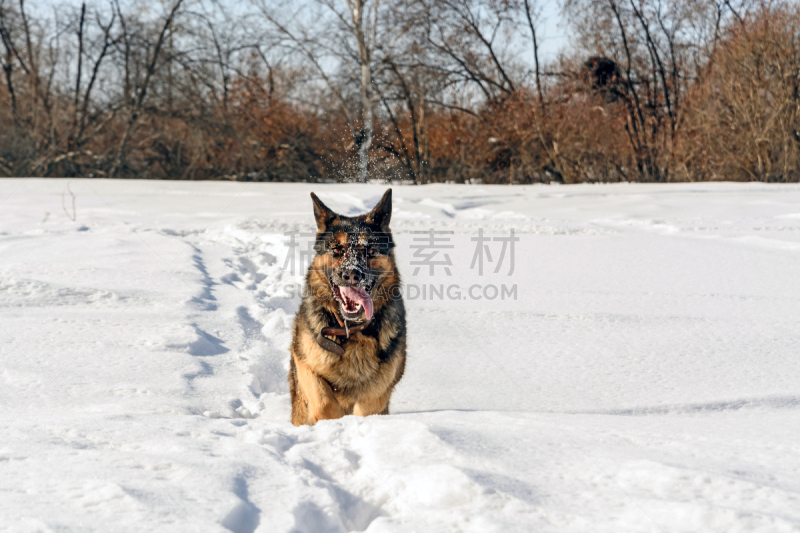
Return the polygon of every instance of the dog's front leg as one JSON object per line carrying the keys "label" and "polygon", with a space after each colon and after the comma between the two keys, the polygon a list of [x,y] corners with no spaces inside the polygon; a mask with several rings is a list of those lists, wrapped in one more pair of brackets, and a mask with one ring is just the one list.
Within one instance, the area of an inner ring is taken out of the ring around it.
{"label": "dog's front leg", "polygon": [[344,411],[339,403],[336,399],[328,382],[315,373],[308,365],[303,362],[295,361],[297,369],[297,377],[298,385],[307,402],[307,425],[314,425],[317,421],[327,419],[337,419],[344,416]]}
{"label": "dog's front leg", "polygon": [[379,396],[367,399],[360,399],[355,404],[353,410],[353,414],[357,416],[368,416],[378,414],[388,414],[389,401],[392,393],[391,388]]}

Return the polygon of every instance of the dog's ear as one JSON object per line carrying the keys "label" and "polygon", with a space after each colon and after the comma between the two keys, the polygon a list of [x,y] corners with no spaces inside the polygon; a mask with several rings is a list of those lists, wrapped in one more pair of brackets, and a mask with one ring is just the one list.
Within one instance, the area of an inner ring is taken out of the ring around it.
{"label": "dog's ear", "polygon": [[382,231],[389,231],[389,225],[391,217],[392,207],[392,189],[389,188],[377,204],[366,216],[367,222],[379,225]]}
{"label": "dog's ear", "polygon": [[324,232],[329,223],[337,216],[335,213],[322,203],[320,199],[312,192],[311,196],[313,203],[313,209],[315,218],[319,232]]}

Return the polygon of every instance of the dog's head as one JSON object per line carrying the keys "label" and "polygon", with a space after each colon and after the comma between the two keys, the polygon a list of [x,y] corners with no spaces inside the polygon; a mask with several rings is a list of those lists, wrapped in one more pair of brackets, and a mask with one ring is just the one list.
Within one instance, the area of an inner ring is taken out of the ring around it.
{"label": "dog's head", "polygon": [[399,282],[392,253],[394,245],[389,227],[391,216],[391,189],[388,189],[376,206],[369,212],[358,216],[350,217],[337,214],[323,204],[315,194],[311,192],[318,231],[315,246],[317,254],[312,265],[312,284],[315,298],[325,301],[326,307],[339,313],[347,320],[371,319],[374,310],[384,303],[386,296],[385,291],[391,285]]}

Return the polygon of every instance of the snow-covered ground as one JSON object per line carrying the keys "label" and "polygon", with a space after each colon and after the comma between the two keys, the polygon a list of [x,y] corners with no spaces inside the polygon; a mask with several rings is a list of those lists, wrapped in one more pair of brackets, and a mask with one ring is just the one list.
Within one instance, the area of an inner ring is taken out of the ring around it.
{"label": "snow-covered ground", "polygon": [[[393,397],[390,417],[346,418],[297,429],[290,424],[286,374],[291,323],[298,301],[288,297],[302,278],[304,238],[314,228],[308,191],[313,190],[331,207],[347,215],[368,209],[381,196],[384,186],[70,180],[77,204],[74,222],[61,207],[66,180],[0,180],[0,528],[16,531],[455,532],[559,531],[590,532],[800,531],[800,186],[748,184],[395,187],[393,227],[406,288],[409,329],[408,367]],[[435,259],[449,257],[453,266],[420,267],[420,244],[430,229],[445,232]],[[515,231],[513,273],[509,247],[496,273],[504,240],[478,241],[480,237],[508,238]],[[485,245],[483,275],[474,261],[477,244]],[[301,247],[287,247],[293,234]]]}

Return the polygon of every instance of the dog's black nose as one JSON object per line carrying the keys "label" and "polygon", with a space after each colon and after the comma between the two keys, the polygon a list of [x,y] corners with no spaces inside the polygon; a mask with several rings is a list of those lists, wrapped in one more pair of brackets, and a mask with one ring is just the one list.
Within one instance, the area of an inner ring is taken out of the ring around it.
{"label": "dog's black nose", "polygon": [[362,273],[355,269],[347,271],[342,274],[342,278],[345,283],[353,285],[359,283],[362,278]]}

